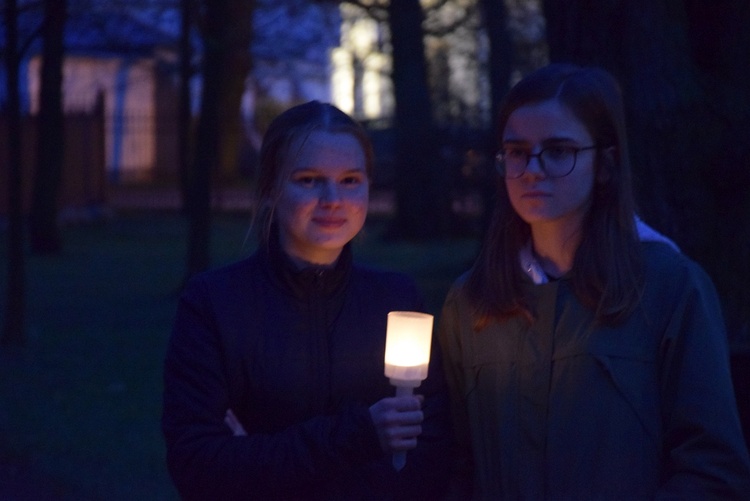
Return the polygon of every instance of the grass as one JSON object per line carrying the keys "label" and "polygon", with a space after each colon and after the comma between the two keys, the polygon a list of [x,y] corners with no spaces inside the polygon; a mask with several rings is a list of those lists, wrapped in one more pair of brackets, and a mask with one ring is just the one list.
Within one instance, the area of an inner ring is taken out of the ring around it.
{"label": "grass", "polygon": [[[27,256],[27,345],[21,349],[0,348],[0,499],[120,500],[131,499],[173,500],[178,499],[165,470],[163,444],[159,427],[161,407],[161,365],[183,275],[187,227],[179,216],[167,213],[131,213],[104,223],[66,227],[64,254],[56,257]],[[425,295],[429,311],[437,313],[449,284],[465,269],[476,251],[476,242],[470,239],[420,244],[383,242],[383,221],[369,222],[364,237],[357,240],[355,254],[358,261],[407,272],[416,278]],[[212,243],[213,267],[238,259],[250,253],[255,245],[244,243],[248,220],[241,216],[221,216],[214,220]],[[0,315],[4,315],[7,269],[0,270],[2,291]],[[7,262],[7,233],[0,233],[0,261]]]}

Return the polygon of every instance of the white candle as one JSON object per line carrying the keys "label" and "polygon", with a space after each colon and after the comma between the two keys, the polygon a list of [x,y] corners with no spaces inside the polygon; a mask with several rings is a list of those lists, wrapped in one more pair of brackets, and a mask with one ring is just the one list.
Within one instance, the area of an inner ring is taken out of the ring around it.
{"label": "white candle", "polygon": [[386,346],[385,351],[385,374],[394,386],[416,387],[426,378],[429,364],[433,322],[433,316],[428,314],[408,311],[393,311],[388,314]]}
{"label": "white candle", "polygon": [[[427,377],[430,354],[433,323],[433,315],[408,311],[394,311],[388,313],[385,355],[385,374],[396,388],[396,396],[412,395],[414,389]],[[406,451],[400,451],[393,454],[393,467],[399,471],[406,465]]]}

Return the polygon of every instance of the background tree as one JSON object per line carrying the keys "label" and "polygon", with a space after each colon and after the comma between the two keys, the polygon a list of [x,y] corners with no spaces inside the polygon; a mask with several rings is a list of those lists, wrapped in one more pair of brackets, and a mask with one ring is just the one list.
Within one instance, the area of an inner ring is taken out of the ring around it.
{"label": "background tree", "polygon": [[422,24],[428,72],[428,84],[430,89],[433,109],[433,120],[439,128],[484,128],[489,114],[485,104],[490,102],[487,90],[487,78],[482,75],[487,63],[479,50],[481,21],[479,5],[477,0],[432,0],[421,2],[425,18]]}
{"label": "background tree", "polygon": [[747,85],[750,71],[745,63],[750,59],[750,4],[743,2],[696,0],[651,0],[599,2],[544,0],[550,60],[602,65],[619,78],[624,90],[638,200],[645,219],[675,239],[685,252],[703,265],[712,277],[724,302],[730,335],[734,339],[747,338],[750,319],[750,292],[746,285],[750,277],[750,117],[750,89]]}
{"label": "background tree", "polygon": [[200,31],[203,43],[202,78],[202,89],[200,111],[194,144],[195,150],[190,171],[187,177],[186,211],[189,222],[189,231],[187,255],[187,277],[208,268],[210,261],[210,245],[212,178],[220,164],[222,152],[222,137],[231,137],[232,123],[239,127],[240,101],[246,77],[250,69],[250,43],[252,36],[252,16],[255,0],[204,0],[201,6]]}
{"label": "background tree", "polygon": [[488,70],[490,84],[491,122],[493,131],[495,128],[495,124],[498,114],[500,102],[509,89],[510,81],[513,65],[513,45],[507,27],[508,19],[506,6],[504,0],[479,0],[481,8],[483,23],[488,36],[489,50]]}
{"label": "background tree", "polygon": [[188,195],[189,189],[189,175],[191,162],[190,155],[192,129],[191,80],[194,75],[192,37],[198,4],[193,0],[180,0],[180,12],[181,16],[179,40],[179,56],[180,60],[179,81],[178,124],[178,163],[180,187],[182,202],[183,212],[187,214]]}
{"label": "background tree", "polygon": [[423,22],[425,18],[420,0],[348,0],[348,2],[366,10],[373,18],[387,25],[392,63],[391,76],[394,99],[393,127],[395,138],[395,163],[394,184],[396,205],[394,218],[388,233],[389,237],[421,240],[446,236],[450,226],[449,174],[439,162],[438,153],[439,142],[434,117],[425,51]]}
{"label": "background tree", "polygon": [[6,51],[4,55],[6,67],[8,99],[7,103],[9,163],[8,189],[8,277],[5,320],[1,340],[3,345],[23,345],[25,341],[24,319],[25,315],[25,267],[23,251],[22,180],[22,141],[19,84],[19,72],[20,54],[18,42],[18,6],[16,0],[6,0],[4,11],[5,21]]}
{"label": "background tree", "polygon": [[424,15],[419,0],[402,0],[388,2],[388,20],[392,49],[392,77],[395,101],[394,125],[396,138],[396,174],[395,183],[397,210],[391,234],[396,237],[422,239],[446,236],[448,228],[450,211],[447,189],[447,173],[439,167],[435,141],[436,134],[427,76],[422,25]]}
{"label": "background tree", "polygon": [[30,245],[33,252],[43,254],[55,254],[60,252],[62,247],[61,235],[57,221],[59,191],[64,157],[64,130],[62,100],[63,59],[64,55],[64,30],[67,14],[67,0],[43,0],[44,14],[42,29],[42,58],[40,100],[38,119],[36,170],[34,175],[29,224]]}

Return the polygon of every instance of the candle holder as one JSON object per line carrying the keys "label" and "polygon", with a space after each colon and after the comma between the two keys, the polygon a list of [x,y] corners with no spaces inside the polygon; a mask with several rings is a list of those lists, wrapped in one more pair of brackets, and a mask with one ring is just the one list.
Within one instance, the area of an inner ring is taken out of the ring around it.
{"label": "candle holder", "polygon": [[[393,311],[388,313],[386,345],[385,352],[385,375],[396,388],[396,396],[412,395],[414,390],[427,377],[430,355],[433,322],[434,316],[424,313],[408,311]],[[393,466],[399,472],[406,464],[406,451],[393,453]]]}

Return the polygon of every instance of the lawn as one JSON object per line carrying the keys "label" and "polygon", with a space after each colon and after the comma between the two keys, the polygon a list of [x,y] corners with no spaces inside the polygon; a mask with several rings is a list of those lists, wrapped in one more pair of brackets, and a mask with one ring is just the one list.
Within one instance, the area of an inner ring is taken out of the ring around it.
{"label": "lawn", "polygon": [[[65,251],[60,257],[27,257],[27,346],[21,349],[0,348],[0,499],[128,500],[133,499],[171,500],[177,498],[166,472],[159,423],[161,408],[161,364],[183,274],[187,226],[181,218],[171,213],[129,213],[101,223],[65,227]],[[356,244],[355,255],[359,261],[411,273],[422,287],[429,309],[436,314],[451,281],[466,268],[476,251],[476,241],[468,239],[420,244],[385,242],[381,237],[384,221],[373,221]],[[254,244],[245,242],[248,218],[235,215],[215,218],[212,245],[214,267],[241,258],[252,251]],[[5,315],[7,233],[0,231],[0,284],[2,288],[0,315]]]}

